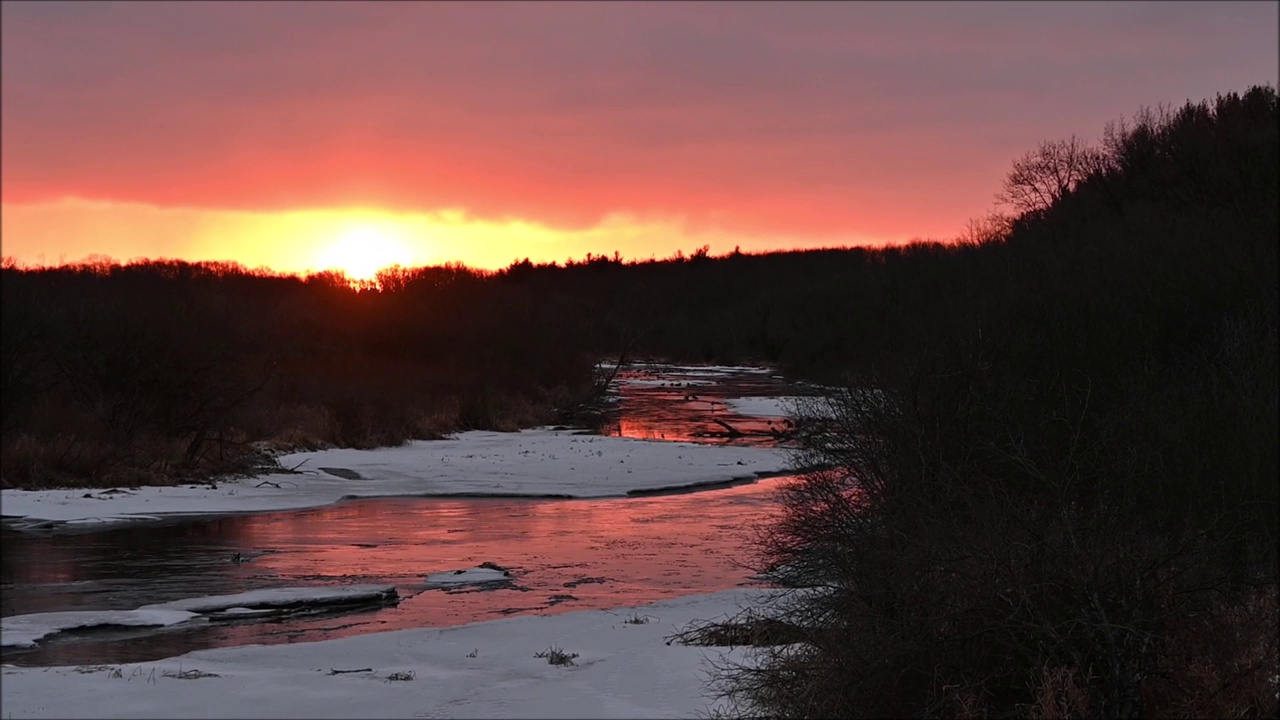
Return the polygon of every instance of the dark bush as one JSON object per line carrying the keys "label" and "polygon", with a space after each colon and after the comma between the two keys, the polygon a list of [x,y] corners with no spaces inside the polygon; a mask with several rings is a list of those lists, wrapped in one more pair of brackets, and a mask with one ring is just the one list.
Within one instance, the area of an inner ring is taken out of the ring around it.
{"label": "dark bush", "polygon": [[961,289],[913,312],[923,320],[898,341],[892,362],[852,368],[846,388],[804,409],[796,424],[809,429],[799,464],[829,467],[782,489],[783,517],[760,536],[761,565],[820,586],[788,595],[770,617],[812,630],[807,642],[758,649],[747,662],[719,666],[714,683],[738,714],[764,717],[939,716],[1274,716],[1277,711],[1277,509],[1279,505],[1276,272],[1277,105],[1273,88],[1257,88],[1145,121],[1115,139],[1111,157],[1050,205],[1017,218],[1007,239],[915,257],[922,284]]}

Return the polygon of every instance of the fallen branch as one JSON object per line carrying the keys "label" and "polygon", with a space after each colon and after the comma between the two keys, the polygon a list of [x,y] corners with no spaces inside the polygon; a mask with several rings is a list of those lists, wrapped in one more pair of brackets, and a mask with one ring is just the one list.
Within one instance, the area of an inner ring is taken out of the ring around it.
{"label": "fallen branch", "polygon": [[728,431],[730,437],[741,437],[745,434],[743,433],[726,422],[717,418],[713,418],[713,421],[723,427]]}
{"label": "fallen branch", "polygon": [[302,474],[309,471],[300,471],[297,469],[310,460],[310,458],[305,458],[297,464],[289,468],[282,467],[275,472],[297,474]]}
{"label": "fallen branch", "polygon": [[330,675],[367,672],[371,672],[374,670],[372,668],[368,668],[344,670],[340,670],[331,668],[327,674]]}

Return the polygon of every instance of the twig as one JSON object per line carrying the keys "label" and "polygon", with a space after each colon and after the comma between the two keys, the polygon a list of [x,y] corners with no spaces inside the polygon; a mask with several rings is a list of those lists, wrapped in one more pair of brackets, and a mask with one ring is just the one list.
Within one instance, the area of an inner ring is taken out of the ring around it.
{"label": "twig", "polygon": [[739,437],[744,436],[742,432],[722,420],[715,418],[711,419],[716,423],[727,429],[731,437]]}
{"label": "twig", "polygon": [[340,670],[331,668],[327,675],[332,675],[354,673],[367,672],[371,672],[374,670],[372,668],[368,668],[344,670]]}

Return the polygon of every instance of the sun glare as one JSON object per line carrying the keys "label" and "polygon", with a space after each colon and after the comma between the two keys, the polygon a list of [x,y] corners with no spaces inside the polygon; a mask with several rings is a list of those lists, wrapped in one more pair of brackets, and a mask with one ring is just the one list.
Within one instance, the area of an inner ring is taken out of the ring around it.
{"label": "sun glare", "polygon": [[394,230],[374,223],[355,223],[342,230],[335,240],[325,248],[319,257],[320,268],[326,270],[342,270],[351,280],[372,280],[379,270],[397,264],[406,265],[410,259],[410,252]]}

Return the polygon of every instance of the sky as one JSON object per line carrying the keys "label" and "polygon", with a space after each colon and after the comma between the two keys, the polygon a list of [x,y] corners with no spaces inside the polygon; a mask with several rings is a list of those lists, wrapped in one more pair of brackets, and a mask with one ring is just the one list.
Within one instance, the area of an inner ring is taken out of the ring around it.
{"label": "sky", "polygon": [[1045,139],[1100,137],[1106,123],[1159,104],[1176,105],[1278,81],[1280,2],[1111,2],[664,3],[338,2],[7,2],[3,2],[0,167],[0,243],[4,255],[29,264],[55,264],[89,257],[225,260],[287,272],[338,268],[361,277],[386,264],[419,265],[453,261],[494,269],[526,257],[541,262],[618,252],[628,259],[661,258],[709,245],[712,253],[947,240],[988,211],[1012,160]]}

